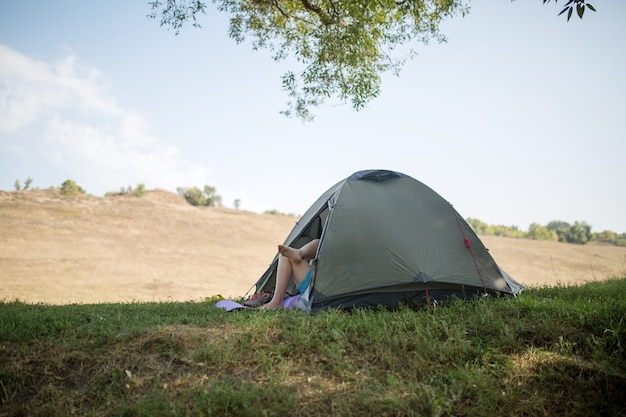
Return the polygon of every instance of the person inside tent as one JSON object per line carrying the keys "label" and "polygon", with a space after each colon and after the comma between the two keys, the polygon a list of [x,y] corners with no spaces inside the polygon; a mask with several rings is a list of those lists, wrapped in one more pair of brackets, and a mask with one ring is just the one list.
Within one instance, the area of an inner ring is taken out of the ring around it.
{"label": "person inside tent", "polygon": [[286,291],[290,281],[293,278],[298,290],[303,293],[309,285],[312,273],[311,265],[315,259],[320,240],[315,239],[298,249],[283,245],[278,245],[279,256],[277,270],[274,294],[271,300],[259,308],[266,310],[274,310],[282,308]]}

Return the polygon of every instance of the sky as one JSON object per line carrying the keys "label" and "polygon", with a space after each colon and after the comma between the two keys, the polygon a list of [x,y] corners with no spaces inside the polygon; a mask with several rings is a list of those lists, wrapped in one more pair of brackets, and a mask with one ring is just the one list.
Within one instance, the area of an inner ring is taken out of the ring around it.
{"label": "sky", "polygon": [[147,2],[63,0],[53,2],[0,0],[0,190],[13,191],[16,183],[32,178],[31,187],[50,188],[71,179],[93,196],[139,184],[175,192],[178,187],[215,187],[225,206],[258,212],[271,210],[302,215],[325,190],[359,169],[387,169],[406,173],[435,190],[465,217],[527,230],[531,222],[544,225],[554,220],[587,222],[594,231],[626,232],[626,37],[625,1],[593,2],[598,12],[587,11],[583,19],[556,17],[564,2],[544,4],[539,0],[472,0],[470,14],[445,21],[440,27],[448,42],[409,45],[416,53],[398,75],[384,74],[381,94],[359,112],[335,98],[314,110],[317,118],[309,124],[280,114],[289,99],[281,86],[281,77],[291,62],[274,62],[269,51],[253,51],[249,44],[237,44],[228,37],[227,17],[209,4],[207,15],[200,17],[201,28],[184,27],[178,36],[147,16],[151,9]]}

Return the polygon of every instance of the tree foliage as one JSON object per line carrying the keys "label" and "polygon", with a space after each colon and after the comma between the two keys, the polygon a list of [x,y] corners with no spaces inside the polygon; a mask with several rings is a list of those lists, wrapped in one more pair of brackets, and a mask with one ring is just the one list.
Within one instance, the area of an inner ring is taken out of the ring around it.
{"label": "tree foliage", "polygon": [[[397,75],[406,60],[414,55],[411,50],[398,53],[397,47],[418,42],[426,44],[433,39],[442,43],[445,39],[439,28],[442,20],[469,13],[469,0],[212,0],[218,11],[227,13],[230,17],[229,36],[239,44],[250,39],[253,50],[268,49],[277,62],[291,56],[302,68],[288,70],[282,77],[282,85],[289,98],[286,109],[282,113],[288,116],[294,115],[304,120],[312,120],[314,116],[311,109],[334,97],[351,104],[354,110],[360,110],[380,94],[381,75],[389,71]],[[207,12],[207,2],[200,0],[152,0],[149,17],[160,21],[161,26],[171,27],[177,35],[186,23],[199,28],[198,16]],[[575,10],[581,19],[586,9],[595,10],[586,0],[568,0],[560,14],[567,12],[568,21]],[[552,0],[543,0],[544,5]]]}
{"label": "tree foliage", "polygon": [[[567,12],[567,20],[569,21],[573,14],[574,9],[581,20],[585,12],[588,9],[595,12],[596,10],[593,5],[589,4],[586,0],[568,0],[567,2],[559,14],[559,16]],[[551,0],[543,0],[543,4],[550,3]],[[555,4],[556,2],[559,0],[555,0]]]}
{"label": "tree foliage", "polygon": [[577,221],[572,225],[566,222],[560,221],[551,221],[546,227],[556,233],[559,241],[564,242],[580,244],[586,243],[592,240],[593,236],[590,225],[583,221],[581,222]]}
{"label": "tree foliage", "polygon": [[[28,190],[33,181],[31,177],[29,177],[24,181],[24,185],[23,190]],[[16,179],[14,186],[17,191],[21,190],[22,188],[20,184],[19,179]]]}
{"label": "tree foliage", "polygon": [[205,185],[203,191],[196,187],[189,188],[179,187],[177,189],[178,194],[185,198],[188,203],[195,206],[205,206],[214,207],[222,205],[222,197],[217,194],[215,187]]}
{"label": "tree foliage", "polygon": [[605,230],[603,231],[595,234],[594,240],[604,243],[613,243],[617,242],[618,238],[618,235],[614,232],[609,230]]}
{"label": "tree foliage", "polygon": [[470,226],[477,234],[484,235],[488,235],[497,236],[518,238],[519,237],[524,237],[524,232],[520,230],[517,226],[491,225],[487,224],[483,222],[478,219],[472,218],[468,218],[467,222]]}
{"label": "tree foliage", "polygon": [[547,229],[552,231],[557,234],[557,240],[563,242],[567,242],[567,235],[569,231],[570,226],[571,225],[567,222],[555,220],[550,222],[546,225]]}
{"label": "tree foliage", "polygon": [[[269,49],[277,62],[292,56],[304,69],[287,71],[282,78],[282,84],[290,99],[285,115],[295,115],[304,120],[312,120],[313,116],[310,109],[333,97],[350,102],[354,110],[359,110],[380,93],[381,74],[390,71],[397,74],[405,61],[413,53],[405,52],[400,56],[394,56],[397,47],[414,41],[426,43],[433,39],[440,42],[445,40],[438,27],[445,18],[468,13],[467,0],[238,0],[213,0],[218,10],[230,16],[229,36],[239,44],[250,39],[253,49]],[[198,27],[197,14],[206,12],[206,3],[202,1],[176,0],[155,0],[150,2],[152,9],[149,16],[160,20],[160,25],[171,27],[177,34],[187,21]]]}
{"label": "tree foliage", "polygon": [[127,195],[133,195],[138,197],[142,197],[146,193],[145,184],[139,183],[136,188],[133,189],[133,187],[129,185],[126,187],[121,187],[119,192],[109,192],[105,193],[106,198],[107,197]]}
{"label": "tree foliage", "polygon": [[580,222],[576,221],[573,225],[570,226],[569,232],[566,237],[567,242],[571,243],[584,244],[592,240],[593,235],[591,232],[591,226],[584,222]]}
{"label": "tree foliage", "polygon": [[465,220],[476,233],[480,235],[509,237],[520,238],[520,237],[538,240],[547,240],[578,244],[585,244],[593,241],[621,246],[626,246],[626,233],[619,235],[614,232],[608,230],[598,233],[593,233],[590,225],[583,221],[577,221],[572,224],[563,221],[555,220],[550,222],[544,226],[537,223],[532,223],[526,232],[522,231],[516,226],[489,225],[475,218],[469,218]]}
{"label": "tree foliage", "polygon": [[69,196],[83,194],[87,192],[79,186],[75,181],[71,180],[67,179],[69,180],[64,181],[61,186],[60,191],[61,195]]}
{"label": "tree foliage", "polygon": [[543,226],[537,223],[532,223],[529,227],[529,229],[525,236],[530,239],[539,240],[548,240],[555,241],[559,239],[555,231],[549,229],[545,226]]}

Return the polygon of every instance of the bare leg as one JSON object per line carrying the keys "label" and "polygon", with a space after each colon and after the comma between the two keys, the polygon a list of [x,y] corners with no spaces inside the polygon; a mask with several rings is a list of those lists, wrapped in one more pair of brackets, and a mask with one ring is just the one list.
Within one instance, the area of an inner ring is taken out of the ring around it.
{"label": "bare leg", "polygon": [[303,262],[303,259],[311,259],[315,257],[319,243],[319,239],[315,239],[299,249],[297,249],[282,245],[278,246],[279,255],[275,288],[272,300],[260,308],[272,310],[282,308],[286,290],[292,276],[297,284],[302,281],[310,266],[307,262]]}
{"label": "bare leg", "polygon": [[282,245],[278,245],[278,250],[280,254],[288,258],[293,262],[298,263],[302,261],[302,259],[313,259],[316,255],[319,244],[319,239],[315,239],[298,249],[292,248],[288,246]]}

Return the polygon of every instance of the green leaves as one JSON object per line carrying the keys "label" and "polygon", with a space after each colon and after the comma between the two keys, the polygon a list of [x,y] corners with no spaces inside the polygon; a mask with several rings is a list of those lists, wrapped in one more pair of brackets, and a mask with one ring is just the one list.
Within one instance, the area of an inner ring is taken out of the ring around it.
{"label": "green leaves", "polygon": [[[407,56],[393,56],[399,46],[416,42],[427,43],[432,39],[443,42],[445,38],[439,31],[439,25],[445,19],[458,14],[464,15],[468,12],[467,0],[237,0],[213,0],[218,10],[230,14],[229,36],[239,43],[249,40],[255,50],[266,49],[271,51],[275,60],[295,58],[297,68],[291,68],[283,77],[283,88],[289,97],[288,108],[283,114],[309,120],[315,118],[310,109],[332,98],[350,103],[355,110],[363,109],[368,102],[379,95],[382,72],[392,71],[397,76]],[[198,12],[205,13],[205,3],[197,1],[156,0],[151,2],[152,12],[149,17],[160,17],[161,25],[171,26],[177,33],[185,22],[191,20],[196,25],[195,17]]]}
{"label": "green leaves", "polygon": [[60,194],[66,196],[70,196],[75,195],[84,194],[86,193],[84,189],[83,189],[78,185],[77,185],[75,181],[68,179],[62,183],[60,190]]}
{"label": "green leaves", "polygon": [[[427,43],[431,40],[446,41],[439,29],[440,23],[445,19],[458,15],[464,15],[469,11],[468,0],[212,0],[218,10],[230,16],[229,36],[239,44],[250,39],[253,50],[268,49],[276,61],[295,58],[297,68],[291,68],[283,77],[283,88],[289,97],[286,110],[280,113],[309,121],[315,118],[310,108],[317,107],[332,97],[350,103],[355,110],[360,110],[380,94],[381,74],[390,71],[397,76],[407,58],[413,57],[412,42]],[[162,26],[170,26],[177,34],[186,22],[191,21],[193,26],[200,26],[195,17],[199,13],[206,13],[206,2],[198,0],[152,0],[150,18],[159,19]],[[575,10],[581,19],[586,9],[595,10],[586,0],[568,0],[559,15],[567,13],[568,22]],[[409,51],[403,56],[396,56],[397,47],[409,45]],[[544,5],[551,0],[543,0]]]}
{"label": "green leaves", "polygon": [[188,203],[194,206],[200,206],[217,207],[222,205],[222,197],[216,193],[216,188],[205,184],[203,191],[196,187],[189,188],[183,187],[178,187],[177,191],[179,195],[185,198]]}
{"label": "green leaves", "polygon": [[[592,5],[586,2],[586,0],[568,0],[564,7],[559,14],[559,16],[567,12],[567,21],[569,21],[575,9],[578,16],[582,19],[585,11],[587,8],[595,12],[596,10]],[[543,0],[544,4],[551,1],[549,0]]]}
{"label": "green leaves", "polygon": [[196,19],[196,13],[206,13],[206,3],[199,0],[167,0],[165,1],[156,0],[148,2],[151,7],[151,11],[148,15],[149,18],[156,19],[159,13],[161,14],[160,26],[171,26],[178,36],[180,30],[188,20],[192,20],[192,26],[200,28],[200,26]]}

